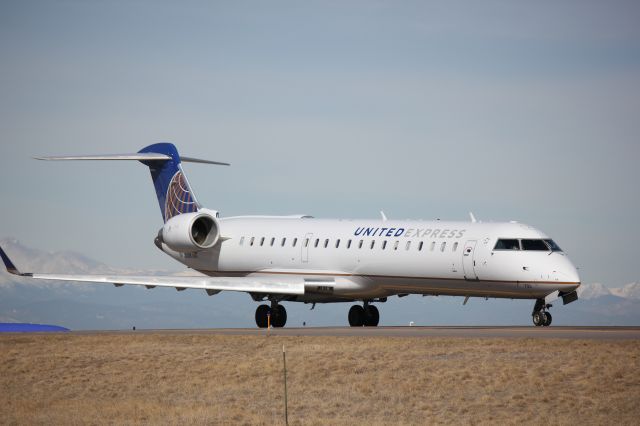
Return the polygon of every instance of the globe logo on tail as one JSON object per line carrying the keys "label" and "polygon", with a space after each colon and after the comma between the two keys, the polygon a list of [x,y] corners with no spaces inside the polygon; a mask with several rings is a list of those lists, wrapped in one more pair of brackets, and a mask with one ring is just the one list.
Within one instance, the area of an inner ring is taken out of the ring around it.
{"label": "globe logo on tail", "polygon": [[177,171],[172,178],[167,190],[165,209],[165,222],[177,215],[187,213],[196,212],[198,209],[198,205],[192,194],[192,192],[186,179],[181,171]]}

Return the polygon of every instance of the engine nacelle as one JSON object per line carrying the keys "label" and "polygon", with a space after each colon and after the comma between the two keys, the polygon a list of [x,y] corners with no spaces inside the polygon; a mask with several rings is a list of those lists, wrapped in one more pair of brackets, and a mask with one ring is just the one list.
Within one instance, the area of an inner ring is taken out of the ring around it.
{"label": "engine nacelle", "polygon": [[181,214],[173,217],[167,221],[161,231],[162,241],[170,248],[175,251],[182,252],[192,252],[207,249],[212,247],[218,242],[220,234],[220,228],[218,220],[210,214],[202,212]]}

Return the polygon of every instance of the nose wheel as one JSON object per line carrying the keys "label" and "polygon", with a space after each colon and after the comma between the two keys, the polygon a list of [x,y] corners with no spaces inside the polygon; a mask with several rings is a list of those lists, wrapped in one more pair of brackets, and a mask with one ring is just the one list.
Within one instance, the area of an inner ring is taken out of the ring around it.
{"label": "nose wheel", "polygon": [[553,305],[545,303],[544,299],[537,299],[534,308],[532,315],[533,324],[536,326],[550,326],[552,321],[552,316],[548,310]]}

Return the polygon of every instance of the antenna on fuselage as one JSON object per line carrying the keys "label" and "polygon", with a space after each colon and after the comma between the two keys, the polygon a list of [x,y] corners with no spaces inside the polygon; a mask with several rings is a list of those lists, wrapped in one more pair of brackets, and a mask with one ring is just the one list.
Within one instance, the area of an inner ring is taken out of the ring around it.
{"label": "antenna on fuselage", "polygon": [[386,215],[385,215],[384,211],[381,210],[380,212],[382,219],[382,221],[386,221],[388,220]]}
{"label": "antenna on fuselage", "polygon": [[476,223],[477,222],[476,218],[472,212],[469,212],[469,215],[472,223]]}

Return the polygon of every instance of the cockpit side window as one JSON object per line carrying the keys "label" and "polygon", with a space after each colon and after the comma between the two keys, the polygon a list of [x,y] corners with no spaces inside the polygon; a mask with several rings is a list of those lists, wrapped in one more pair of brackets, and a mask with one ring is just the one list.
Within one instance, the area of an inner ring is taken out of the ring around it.
{"label": "cockpit side window", "polygon": [[544,240],[547,244],[551,250],[551,251],[556,252],[562,252],[562,250],[553,240],[549,239],[545,240]]}
{"label": "cockpit side window", "polygon": [[520,250],[519,240],[515,239],[499,239],[496,244],[494,248],[494,250]]}
{"label": "cockpit side window", "polygon": [[522,249],[528,251],[549,251],[549,249],[543,240],[539,239],[522,239],[521,241],[522,245]]}

